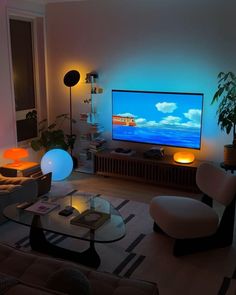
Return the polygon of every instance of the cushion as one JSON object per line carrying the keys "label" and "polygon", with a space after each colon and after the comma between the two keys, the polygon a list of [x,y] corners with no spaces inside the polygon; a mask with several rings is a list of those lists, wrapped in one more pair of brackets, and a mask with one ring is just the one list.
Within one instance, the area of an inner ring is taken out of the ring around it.
{"label": "cushion", "polygon": [[193,238],[203,237],[211,235],[215,233],[217,229],[219,221],[219,218],[217,214],[212,208],[205,204],[197,200],[191,198],[175,196],[160,196],[152,199],[150,206],[150,214],[159,227],[166,233],[170,236],[174,238],[180,239]]}
{"label": "cushion", "polygon": [[73,268],[63,268],[53,273],[49,278],[46,284],[46,287],[52,289],[72,295],[88,295],[91,293],[90,290],[90,285],[88,280],[86,276],[81,272],[77,269]]}
{"label": "cushion", "polygon": [[31,182],[35,182],[34,181],[32,178],[26,177],[5,177],[1,175],[0,176],[0,185],[12,184],[13,185],[23,185]]}
{"label": "cushion", "polygon": [[20,185],[6,184],[4,185],[0,185],[0,195],[2,194],[6,194],[6,192],[12,192],[20,189],[21,188],[23,187]]}
{"label": "cushion", "polygon": [[8,289],[17,284],[18,282],[18,280],[13,277],[0,273],[0,294],[4,294],[7,290]]}

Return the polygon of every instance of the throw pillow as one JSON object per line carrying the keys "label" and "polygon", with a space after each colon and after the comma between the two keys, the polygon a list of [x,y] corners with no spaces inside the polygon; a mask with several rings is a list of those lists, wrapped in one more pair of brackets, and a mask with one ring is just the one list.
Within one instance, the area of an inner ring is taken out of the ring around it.
{"label": "throw pillow", "polygon": [[92,292],[90,290],[90,285],[88,280],[86,276],[81,272],[77,269],[69,268],[65,268],[57,271],[50,276],[46,284],[47,288],[66,293],[70,295],[88,295]]}
{"label": "throw pillow", "polygon": [[2,185],[6,184],[19,185],[23,185],[31,182],[35,182],[34,181],[32,178],[28,177],[7,177],[0,175],[0,184]]}
{"label": "throw pillow", "polygon": [[7,290],[8,289],[18,283],[18,280],[13,277],[3,274],[0,273],[0,295],[4,294]]}

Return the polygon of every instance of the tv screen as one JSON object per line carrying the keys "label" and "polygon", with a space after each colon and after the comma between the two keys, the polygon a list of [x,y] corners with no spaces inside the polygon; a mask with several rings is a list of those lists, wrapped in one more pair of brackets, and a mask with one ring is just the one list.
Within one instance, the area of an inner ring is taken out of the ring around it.
{"label": "tv screen", "polygon": [[194,149],[200,149],[201,145],[201,129],[203,100],[203,94],[199,93],[186,93],[164,92],[136,91],[118,90],[112,90],[112,139],[115,140],[135,142]]}

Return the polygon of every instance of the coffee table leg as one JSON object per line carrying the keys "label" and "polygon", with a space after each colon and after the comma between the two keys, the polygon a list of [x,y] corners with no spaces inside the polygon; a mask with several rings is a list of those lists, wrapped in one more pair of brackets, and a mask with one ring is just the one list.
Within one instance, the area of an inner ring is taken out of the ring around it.
{"label": "coffee table leg", "polygon": [[32,221],[32,224],[30,230],[30,242],[32,250],[44,253],[56,257],[61,258],[75,262],[83,264],[90,267],[97,268],[100,264],[100,258],[94,246],[94,242],[90,241],[90,245],[88,249],[82,252],[78,252],[63,248],[48,242],[41,227],[41,223],[40,216],[35,215]]}

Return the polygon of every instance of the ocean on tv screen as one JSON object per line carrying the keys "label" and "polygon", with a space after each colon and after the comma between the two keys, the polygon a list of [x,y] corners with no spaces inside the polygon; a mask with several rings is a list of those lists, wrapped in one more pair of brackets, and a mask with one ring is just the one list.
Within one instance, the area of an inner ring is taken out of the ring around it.
{"label": "ocean on tv screen", "polygon": [[149,127],[145,127],[119,126],[113,125],[113,140],[120,140],[136,142],[162,145],[166,145],[178,147],[183,147],[196,149],[200,148],[200,128],[167,128],[163,127],[161,128]]}

